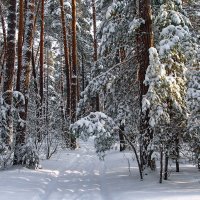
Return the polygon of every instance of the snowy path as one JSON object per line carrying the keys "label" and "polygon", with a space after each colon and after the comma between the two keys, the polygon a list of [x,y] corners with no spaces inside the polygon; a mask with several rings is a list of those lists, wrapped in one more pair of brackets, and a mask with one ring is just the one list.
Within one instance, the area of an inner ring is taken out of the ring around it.
{"label": "snowy path", "polygon": [[47,199],[51,200],[58,199],[84,200],[100,200],[104,199],[104,194],[102,188],[103,172],[103,162],[100,162],[96,155],[94,153],[94,149],[89,149],[85,146],[82,145],[81,151],[69,153],[65,157],[63,154],[61,159],[66,161],[66,167],[61,166],[59,170],[60,174],[53,178],[51,182],[46,189],[44,194],[41,199],[45,200]]}
{"label": "snowy path", "polygon": [[[196,168],[191,165],[182,165],[180,173],[172,173],[168,180],[161,184],[158,183],[158,171],[149,174],[144,181],[140,181],[135,161],[133,162],[131,153],[120,153],[117,151],[113,151],[109,153],[104,162],[99,160],[95,153],[90,141],[89,143],[80,143],[81,147],[80,149],[73,151],[63,151],[53,156],[51,160],[42,161],[43,168],[35,171],[23,168],[17,168],[0,172],[0,200],[123,200],[180,200],[200,200],[200,172],[198,172]],[[131,165],[130,172],[128,168],[128,159],[130,160]]]}

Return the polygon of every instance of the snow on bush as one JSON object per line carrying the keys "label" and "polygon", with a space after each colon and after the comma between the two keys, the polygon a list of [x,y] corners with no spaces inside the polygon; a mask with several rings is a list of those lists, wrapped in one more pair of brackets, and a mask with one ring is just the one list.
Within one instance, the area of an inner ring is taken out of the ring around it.
{"label": "snow on bush", "polygon": [[76,138],[80,138],[85,141],[91,136],[95,136],[95,141],[94,139],[96,150],[96,151],[99,157],[102,158],[105,156],[105,152],[111,149],[111,148],[115,143],[117,141],[118,135],[116,134],[117,128],[113,120],[102,112],[92,112],[87,116],[83,118],[82,118],[70,126],[70,129],[72,133]]}

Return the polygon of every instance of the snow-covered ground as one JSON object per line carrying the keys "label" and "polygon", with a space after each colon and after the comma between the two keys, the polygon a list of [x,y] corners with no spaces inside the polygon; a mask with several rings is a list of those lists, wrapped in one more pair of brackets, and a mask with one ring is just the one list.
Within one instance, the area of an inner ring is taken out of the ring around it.
{"label": "snow-covered ground", "polygon": [[[34,170],[36,171],[23,168],[12,168],[12,169],[0,172],[0,200],[123,200],[196,200],[200,200],[200,173],[194,166],[185,164],[181,166],[181,173],[174,173],[171,167],[171,174],[168,181],[164,181],[162,185],[158,183],[159,178],[158,171],[152,172],[145,176],[143,181],[140,181],[136,165],[136,161],[132,160],[132,156],[129,152],[123,153],[114,150],[108,154],[104,161],[99,161],[92,146],[91,141],[87,143],[80,142],[80,148],[74,151],[63,151],[58,153],[50,160],[46,160],[42,162],[42,169]],[[128,167],[130,162],[130,168]]]}

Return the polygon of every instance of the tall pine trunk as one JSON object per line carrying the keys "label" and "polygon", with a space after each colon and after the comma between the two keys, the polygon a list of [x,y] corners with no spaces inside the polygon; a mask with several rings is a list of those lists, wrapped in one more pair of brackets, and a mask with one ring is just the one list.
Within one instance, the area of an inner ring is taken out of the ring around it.
{"label": "tall pine trunk", "polygon": [[39,81],[40,89],[40,103],[42,108],[43,100],[43,95],[44,79],[44,0],[41,0],[41,24],[40,41],[40,61],[39,59],[40,67],[40,77]]}
{"label": "tall pine trunk", "polygon": [[60,72],[61,70],[60,77],[60,95],[61,93],[60,106],[61,115],[62,123],[62,136],[65,141],[66,141],[66,146],[68,143],[68,138],[66,138],[65,131],[65,118],[64,103],[64,83],[63,68],[62,50],[62,47],[60,43],[60,53],[61,51],[60,60],[61,63],[60,68]]}
{"label": "tall pine trunk", "polygon": [[[93,52],[94,50],[93,56],[94,62],[96,62],[98,58],[97,51],[97,37],[96,22],[96,4],[95,0],[92,0],[92,7],[93,23]],[[99,94],[97,94],[96,97],[96,111],[100,111],[100,103]]]}
{"label": "tall pine trunk", "polygon": [[[72,0],[72,103],[71,101],[72,109],[72,123],[74,123],[75,122],[77,118],[76,117],[77,99],[77,80],[78,82],[77,75],[77,47],[76,30],[76,0]],[[76,148],[76,140],[73,135],[72,137],[71,135],[71,148],[74,149]]]}
{"label": "tall pine trunk", "polygon": [[29,97],[29,88],[31,72],[31,68],[32,48],[33,42],[34,22],[35,1],[36,0],[28,0],[27,3],[27,18],[25,26],[24,42],[23,55],[22,73],[21,80],[21,91],[23,94],[25,98],[25,104],[21,106],[20,112],[19,114],[21,119],[20,120],[18,126],[18,131],[16,137],[15,153],[15,157],[14,164],[22,164],[22,150],[25,144],[26,134],[26,127],[27,113]]}
{"label": "tall pine trunk", "polygon": [[0,89],[2,92],[2,81],[4,66],[5,59],[6,57],[7,41],[6,30],[5,25],[5,21],[3,13],[2,3],[0,1],[0,15],[2,28],[4,41],[4,46],[1,54],[0,61],[0,67],[1,65],[0,72]]}
{"label": "tall pine trunk", "polygon": [[24,26],[24,0],[20,0],[19,3],[19,17],[18,34],[18,66],[17,75],[16,90],[19,91],[20,91],[20,82],[22,67],[22,52],[23,42]]}
{"label": "tall pine trunk", "polygon": [[4,73],[3,92],[4,92],[3,97],[4,101],[4,105],[2,105],[6,111],[4,117],[2,117],[2,126],[3,124],[2,131],[2,139],[4,142],[8,147],[10,149],[12,148],[13,136],[13,115],[12,110],[13,84],[14,71],[15,59],[15,44],[16,24],[16,0],[9,0],[8,3],[8,14],[7,21],[8,19],[7,26],[8,26],[7,31],[7,37],[6,58],[6,64]]}
{"label": "tall pine trunk", "polygon": [[[66,18],[64,8],[64,1],[62,0],[60,0],[61,16],[62,28],[62,32],[64,48],[64,53],[65,65],[64,69],[66,76],[67,94],[66,114],[66,117],[64,117],[65,115],[65,111],[64,113],[63,119],[68,119],[70,122],[71,118],[71,97],[72,93],[71,82],[71,67],[69,59],[70,58],[69,53],[68,42],[69,42],[67,37],[66,22]],[[70,136],[68,132],[68,130],[64,130],[64,136],[66,145],[68,146],[70,142]],[[66,122],[65,123],[66,125]]]}
{"label": "tall pine trunk", "polygon": [[139,28],[137,32],[137,36],[136,40],[137,44],[137,56],[139,68],[139,73],[140,95],[140,105],[141,109],[140,124],[140,132],[141,136],[140,153],[141,165],[144,170],[145,167],[148,163],[149,158],[148,153],[148,146],[153,136],[153,134],[149,124],[148,112],[145,113],[147,114],[142,114],[142,100],[143,96],[147,93],[148,89],[148,88],[144,83],[146,71],[149,65],[149,48],[153,46],[153,42],[152,21],[151,0],[139,0],[138,17],[144,19],[145,23],[142,23]]}
{"label": "tall pine trunk", "polygon": [[[41,119],[37,122],[38,128],[36,129],[37,131],[37,138],[39,143],[42,139],[42,134],[39,130],[39,128],[40,122],[43,117],[43,112],[44,94],[44,0],[41,0],[41,8],[40,13],[41,19],[40,28],[41,26],[40,35],[39,54],[40,52],[39,57],[39,91],[40,101],[38,102],[36,102],[37,110],[37,114],[36,114],[39,119]],[[35,16],[34,29],[34,33],[35,31],[36,22],[36,18]],[[40,3],[38,3],[38,10],[40,6]]]}
{"label": "tall pine trunk", "polygon": [[66,24],[64,8],[64,4],[63,0],[60,0],[61,15],[62,27],[63,38],[64,48],[65,65],[66,78],[67,90],[67,107],[66,105],[67,112],[67,116],[70,120],[71,116],[71,68],[69,62],[69,52],[67,38]]}

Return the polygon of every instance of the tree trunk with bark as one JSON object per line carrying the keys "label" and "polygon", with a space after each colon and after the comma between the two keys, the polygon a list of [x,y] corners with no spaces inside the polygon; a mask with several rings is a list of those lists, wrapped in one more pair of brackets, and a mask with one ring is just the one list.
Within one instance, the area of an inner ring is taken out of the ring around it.
{"label": "tree trunk with bark", "polygon": [[180,172],[179,161],[179,155],[180,157],[179,148],[179,138],[177,134],[175,137],[175,147],[176,161],[176,172]]}
{"label": "tree trunk with bark", "polygon": [[0,14],[2,27],[4,42],[4,46],[1,54],[0,61],[0,67],[1,65],[0,74],[0,89],[2,92],[2,81],[4,66],[6,56],[7,42],[6,30],[5,25],[5,21],[3,11],[2,4],[0,1]]}
{"label": "tree trunk with bark", "polygon": [[164,180],[167,180],[168,178],[168,166],[169,158],[169,154],[168,150],[168,149],[164,151],[166,151],[165,154],[165,159],[164,172]]}
{"label": "tree trunk with bark", "polygon": [[[120,151],[124,151],[126,149],[125,146],[125,141],[124,134],[121,133],[121,132],[120,130],[119,132],[120,146]],[[122,132],[124,132],[125,125],[123,124],[121,124],[119,128],[121,128],[119,129],[123,131]]]}
{"label": "tree trunk with bark", "polygon": [[71,116],[71,68],[69,62],[69,52],[67,39],[66,22],[65,17],[64,4],[63,0],[60,0],[61,15],[62,27],[63,39],[64,49],[65,65],[66,80],[67,88],[67,107],[66,105],[67,112],[67,116],[70,120]]}
{"label": "tree trunk with bark", "polygon": [[24,43],[23,54],[22,52],[24,63],[23,61],[22,70],[21,83],[21,87],[20,87],[25,99],[25,104],[21,106],[19,116],[20,116],[20,120],[18,124],[18,131],[16,137],[15,153],[15,157],[14,164],[22,164],[22,158],[21,156],[22,150],[25,144],[26,130],[27,111],[28,107],[29,95],[29,88],[31,72],[31,68],[32,48],[33,43],[34,23],[34,18],[35,12],[34,14],[35,8],[35,0],[28,0],[27,3],[27,18],[25,26]]}
{"label": "tree trunk with bark", "polygon": [[[93,51],[94,49],[93,58],[94,62],[96,62],[98,58],[97,49],[98,48],[97,41],[97,32],[96,28],[97,30],[96,25],[96,4],[95,0],[92,0],[92,8],[93,24]],[[96,111],[100,111],[100,101],[99,94],[97,94],[96,97]]]}
{"label": "tree trunk with bark", "polygon": [[163,175],[163,146],[164,145],[160,144],[160,178],[159,182],[162,183]]}
{"label": "tree trunk with bark", "polygon": [[[62,0],[60,0],[61,15],[62,29],[62,33],[64,49],[64,53],[65,65],[64,69],[66,77],[67,93],[66,113],[66,115],[64,111],[63,115],[64,114],[63,119],[71,121],[71,112],[72,104],[71,106],[72,98],[72,89],[71,82],[72,84],[71,77],[71,66],[69,52],[69,42],[67,36],[67,34],[66,25],[67,27],[65,14],[64,7],[64,1]],[[67,146],[69,146],[70,140],[70,136],[68,132],[68,130],[64,130],[64,135],[65,141]],[[66,122],[65,123],[66,125]]]}
{"label": "tree trunk with bark", "polygon": [[20,0],[19,3],[19,17],[18,34],[18,64],[17,75],[16,90],[19,91],[20,91],[20,82],[22,67],[22,52],[23,42],[24,26],[24,0]]}
{"label": "tree trunk with bark", "polygon": [[43,95],[44,91],[43,93],[44,81],[44,0],[41,0],[41,24],[40,41],[40,61],[39,59],[40,66],[39,64],[40,68],[40,77],[39,81],[40,89],[39,94],[40,92],[40,105],[42,109],[43,99]]}
{"label": "tree trunk with bark", "polygon": [[152,22],[152,18],[151,1],[149,0],[139,0],[138,5],[139,5],[137,13],[138,17],[142,18],[145,22],[146,23],[142,23],[137,31],[137,35],[136,39],[137,45],[137,56],[139,68],[139,72],[140,94],[140,108],[141,106],[140,127],[141,140],[140,151],[140,156],[142,168],[143,170],[148,163],[148,146],[153,136],[153,134],[149,124],[148,111],[144,115],[142,112],[142,100],[143,96],[147,93],[148,89],[148,88],[144,83],[146,71],[149,65],[149,48],[153,46],[153,39]]}
{"label": "tree trunk with bark", "polygon": [[[72,100],[71,104],[72,106],[72,116],[71,120],[73,124],[77,119],[76,115],[77,101],[77,95],[78,97],[77,90],[77,80],[78,82],[77,75],[77,47],[76,30],[76,0],[72,0]],[[74,149],[76,148],[76,140],[72,134],[71,136],[71,148]]]}
{"label": "tree trunk with bark", "polygon": [[12,108],[13,88],[14,67],[15,63],[15,44],[16,24],[16,0],[9,0],[8,3],[8,14],[7,21],[8,19],[7,27],[8,25],[7,31],[7,35],[6,60],[6,64],[4,73],[3,88],[3,95],[4,105],[2,105],[6,110],[5,116],[3,117],[2,118],[2,126],[3,124],[2,131],[2,138],[4,142],[9,148],[11,151],[13,139],[13,117]]}

